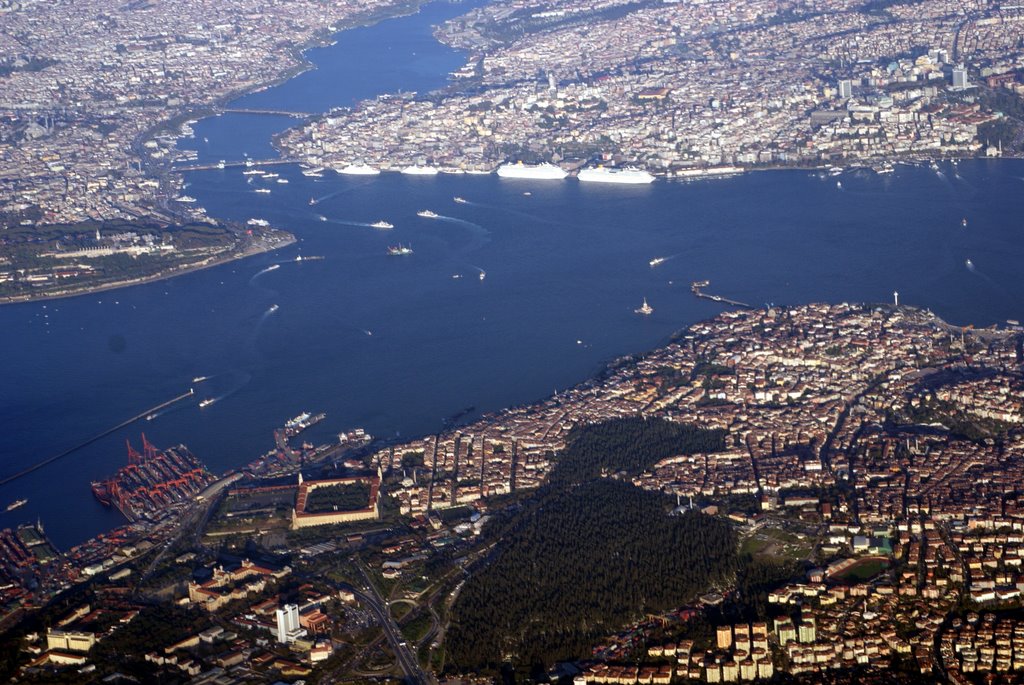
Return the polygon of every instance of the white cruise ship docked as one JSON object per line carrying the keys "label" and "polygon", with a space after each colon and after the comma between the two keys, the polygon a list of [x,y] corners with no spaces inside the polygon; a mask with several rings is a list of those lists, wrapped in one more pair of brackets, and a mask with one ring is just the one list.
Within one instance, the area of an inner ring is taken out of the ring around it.
{"label": "white cruise ship docked", "polygon": [[354,175],[377,175],[381,172],[373,167],[363,164],[350,164],[337,171],[341,174]]}
{"label": "white cruise ship docked", "polygon": [[426,165],[422,166],[418,165],[409,165],[400,170],[402,174],[411,175],[434,175],[438,174],[438,169],[432,166]]}
{"label": "white cruise ship docked", "polygon": [[514,164],[508,163],[500,165],[497,170],[497,176],[507,178],[544,179],[558,180],[563,179],[568,175],[566,171],[555,165],[548,163],[543,163],[535,165],[529,165],[519,162]]}
{"label": "white cruise ship docked", "polygon": [[645,171],[631,167],[619,168],[612,168],[600,166],[595,168],[586,168],[579,171],[577,178],[582,182],[595,182],[625,184],[648,184],[654,181],[656,177]]}

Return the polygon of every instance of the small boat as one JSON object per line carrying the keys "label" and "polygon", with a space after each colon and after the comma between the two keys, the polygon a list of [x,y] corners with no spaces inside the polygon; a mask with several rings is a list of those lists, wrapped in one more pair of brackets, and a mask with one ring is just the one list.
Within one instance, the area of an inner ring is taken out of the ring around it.
{"label": "small boat", "polygon": [[387,249],[387,254],[390,256],[401,256],[414,254],[411,246],[405,246],[400,244],[396,246],[389,246]]}
{"label": "small boat", "polygon": [[837,189],[842,189],[842,185],[841,181],[837,181],[836,184]]}
{"label": "small boat", "polygon": [[417,215],[424,218],[438,218],[438,214],[430,210],[422,210],[418,212],[417,211]]}
{"label": "small boat", "polygon": [[486,272],[482,270],[481,270],[479,274],[479,280],[482,281],[484,280],[486,276]]}
{"label": "small boat", "polygon": [[965,266],[969,269],[973,268],[973,263],[971,259],[967,259],[965,262]]}
{"label": "small boat", "polygon": [[145,418],[147,421],[151,421],[157,418],[157,414],[153,413],[149,414],[147,414]]}
{"label": "small boat", "polygon": [[214,403],[215,399],[211,398],[207,398],[199,402],[199,406],[200,408],[204,408]]}
{"label": "small boat", "polygon": [[379,229],[390,229],[394,228],[394,225],[384,220],[381,220],[370,224],[371,227]]}
{"label": "small boat", "polygon": [[289,180],[284,178],[278,178],[277,181],[277,183],[282,184],[288,184],[289,182]]}
{"label": "small boat", "polygon": [[279,305],[275,304],[272,304],[269,309],[267,313],[272,313],[277,311],[279,309]]}
{"label": "small boat", "polygon": [[657,257],[649,261],[649,267],[653,268],[665,262],[667,258],[661,257]]}
{"label": "small boat", "polygon": [[462,204],[466,204],[467,202],[468,201],[463,198],[458,196],[453,197],[454,202]]}
{"label": "small boat", "polygon": [[311,206],[315,205],[317,204],[317,200],[315,198],[311,197],[308,204]]}
{"label": "small boat", "polygon": [[966,217],[964,217],[961,222],[962,227],[966,227],[968,224]]}
{"label": "small boat", "polygon": [[634,309],[635,313],[647,316],[653,313],[653,309],[647,302],[645,297],[643,303],[640,308]]}
{"label": "small boat", "polygon": [[6,507],[6,511],[10,512],[23,506],[28,502],[28,499],[18,499],[13,502]]}
{"label": "small boat", "polygon": [[318,215],[319,220],[323,222],[325,222],[327,221],[327,217],[323,215]]}

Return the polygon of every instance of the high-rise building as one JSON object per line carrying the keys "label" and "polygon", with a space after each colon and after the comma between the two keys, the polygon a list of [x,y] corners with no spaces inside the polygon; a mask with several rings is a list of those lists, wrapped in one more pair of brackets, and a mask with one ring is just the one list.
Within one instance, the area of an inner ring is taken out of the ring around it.
{"label": "high-rise building", "polygon": [[969,84],[967,77],[967,72],[966,68],[962,66],[957,66],[952,71],[952,84],[954,89],[961,90],[968,88]]}
{"label": "high-rise building", "polygon": [[839,80],[838,87],[839,99],[847,99],[852,97],[852,80],[849,79]]}
{"label": "high-rise building", "polygon": [[287,604],[276,610],[276,637],[279,643],[289,644],[306,634],[306,630],[300,627],[299,620],[299,614],[297,605],[293,604]]}

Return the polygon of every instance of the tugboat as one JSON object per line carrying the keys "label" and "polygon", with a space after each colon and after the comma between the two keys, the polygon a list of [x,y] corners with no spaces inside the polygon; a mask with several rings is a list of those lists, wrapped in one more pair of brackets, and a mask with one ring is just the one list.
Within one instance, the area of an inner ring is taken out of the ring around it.
{"label": "tugboat", "polygon": [[644,297],[643,302],[640,308],[634,309],[635,313],[640,314],[646,316],[652,314],[654,310],[648,303]]}
{"label": "tugboat", "polygon": [[391,256],[396,256],[409,255],[413,254],[413,249],[409,246],[404,246],[400,244],[396,246],[389,246],[387,249],[387,254]]}

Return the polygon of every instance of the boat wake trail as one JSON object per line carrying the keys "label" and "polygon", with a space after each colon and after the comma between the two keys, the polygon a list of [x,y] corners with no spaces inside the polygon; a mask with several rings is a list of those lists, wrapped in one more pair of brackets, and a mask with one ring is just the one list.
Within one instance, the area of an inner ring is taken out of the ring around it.
{"label": "boat wake trail", "polygon": [[261,270],[251,277],[249,283],[253,284],[256,279],[265,274],[280,268],[280,263],[275,263]]}
{"label": "boat wake trail", "polygon": [[1021,302],[1019,297],[1002,286],[986,274],[978,269],[971,259],[965,259],[965,266],[968,271],[982,279],[982,280],[1001,295],[1003,297]]}
{"label": "boat wake trail", "polygon": [[318,198],[313,198],[311,205],[318,205],[339,195],[356,190],[364,186],[369,185],[373,181],[365,181],[348,187],[339,189]]}

